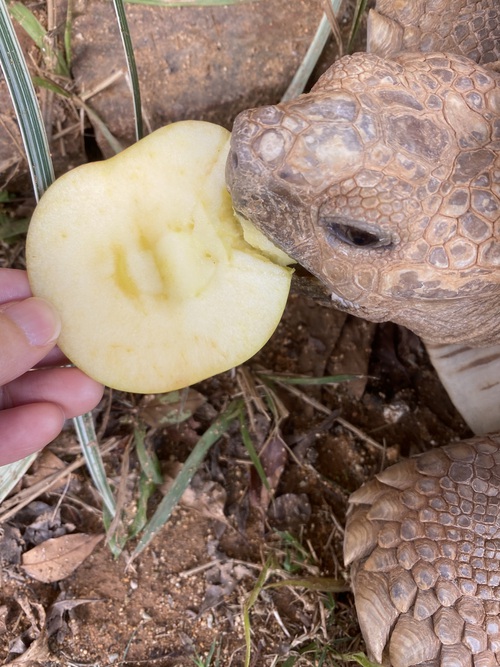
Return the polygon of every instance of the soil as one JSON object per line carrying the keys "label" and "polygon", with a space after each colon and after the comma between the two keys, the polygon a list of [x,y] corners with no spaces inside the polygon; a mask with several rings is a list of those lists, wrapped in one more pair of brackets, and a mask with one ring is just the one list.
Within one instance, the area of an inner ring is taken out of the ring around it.
{"label": "soil", "polygon": [[[3,566],[0,610],[4,610],[0,656],[8,664],[16,655],[8,647],[28,646],[42,637],[34,665],[130,665],[193,666],[196,655],[206,655],[215,641],[221,652],[219,665],[238,667],[244,664],[245,646],[242,613],[264,568],[269,567],[267,583],[306,577],[321,582],[319,591],[293,584],[263,591],[251,609],[252,665],[283,665],[352,664],[348,659],[320,663],[321,650],[349,654],[364,650],[348,588],[349,575],[342,565],[342,530],[349,493],[382,468],[400,458],[468,434],[430,367],[422,344],[411,332],[390,324],[374,326],[344,315],[293,294],[282,322],[269,344],[246,367],[197,385],[199,406],[188,420],[166,428],[149,426],[148,440],[155,449],[166,477],[183,461],[229,397],[245,394],[253,409],[255,427],[251,434],[257,450],[267,443],[260,455],[273,491],[273,501],[252,466],[237,424],[212,448],[192,484],[190,496],[186,496],[148,549],[127,567],[134,541],[117,560],[102,542],[68,578],[47,585],[31,579],[19,562],[22,553],[56,534],[102,532],[100,504],[83,470],[73,473],[68,487],[42,496],[3,525],[16,530],[0,543]],[[95,416],[98,429],[107,420],[101,446],[118,437],[118,445],[105,459],[109,479],[117,485],[120,475],[127,479],[127,512],[136,505],[138,462],[133,452],[128,469],[121,469],[133,424],[153,421],[140,396],[108,394]],[[281,410],[289,413],[269,439],[269,412],[259,413],[248,386],[260,384],[262,369],[294,376],[322,377],[326,374],[363,373],[363,378],[326,386],[274,386]],[[49,448],[66,464],[74,460],[78,447],[71,429]],[[57,630],[48,638],[43,634],[44,618],[56,601],[68,601]],[[342,592],[329,593],[332,578]],[[151,511],[160,499],[159,491],[150,502]]]}
{"label": "soil", "polygon": [[[146,447],[157,455],[164,481],[150,498],[147,512],[151,514],[201,435],[235,396],[244,398],[248,433],[260,457],[268,482],[267,488],[253,465],[238,421],[213,445],[173,515],[146,550],[129,562],[137,540],[130,540],[116,559],[104,539],[87,555],[80,546],[72,555],[80,564],[69,576],[48,584],[40,581],[21,563],[25,553],[38,544],[49,548],[49,540],[71,535],[103,535],[103,506],[83,466],[74,470],[61,485],[19,509],[1,523],[0,658],[4,664],[41,665],[143,665],[160,667],[204,665],[245,666],[245,611],[248,607],[252,650],[249,664],[255,667],[355,664],[350,656],[364,650],[349,589],[349,575],[342,562],[343,527],[349,494],[381,469],[399,459],[468,435],[468,429],[455,411],[429,363],[422,342],[410,332],[392,324],[373,325],[345,315],[294,292],[276,333],[262,351],[243,367],[203,382],[179,397],[178,410],[192,408],[185,419],[172,417],[159,398],[107,392],[94,417],[104,455],[107,476],[121,499],[122,531],[130,525],[137,503],[140,466],[132,440],[139,426],[145,434]],[[157,82],[149,69],[159,58],[148,46],[162,42],[159,37],[139,47],[141,75],[154,83],[144,98],[151,127],[182,117],[205,117],[229,126],[240,107],[276,101],[301,57],[319,17],[319,4],[274,2],[238,6],[238,24],[226,8],[170,10],[181,25],[173,38],[175,54],[207,42],[221,55],[225,36],[215,41],[206,31],[237,30],[240,42],[263,59],[257,67],[244,67],[250,56],[241,52],[233,59],[242,81],[232,88],[224,77],[231,57],[225,54],[226,64],[198,52],[176,70],[173,56],[163,56],[172,73],[185,72],[179,89],[197,92],[169,107],[154,96]],[[80,95],[112,72],[116,48],[105,28],[110,7],[97,2],[80,8],[74,26],[74,81]],[[67,468],[80,454],[71,424],[36,462],[12,497],[55,468]],[[94,99],[96,111],[123,143],[131,143],[131,115],[124,107],[126,84],[121,80]],[[58,156],[71,156],[72,164],[88,158],[90,144],[98,152],[107,153],[99,128],[88,126],[97,142],[87,142],[87,154],[62,148]],[[0,264],[23,266],[19,244],[1,241]],[[153,9],[136,6],[129,9],[135,27],[160,22]],[[325,384],[286,384],[281,374],[297,378],[354,377]],[[3,172],[11,186],[24,174],[21,162]],[[18,215],[30,207],[20,196],[11,207]],[[212,69],[224,75],[216,86],[210,78]],[[251,71],[261,75],[258,84],[250,83]],[[70,127],[71,117],[61,116],[62,126]]]}

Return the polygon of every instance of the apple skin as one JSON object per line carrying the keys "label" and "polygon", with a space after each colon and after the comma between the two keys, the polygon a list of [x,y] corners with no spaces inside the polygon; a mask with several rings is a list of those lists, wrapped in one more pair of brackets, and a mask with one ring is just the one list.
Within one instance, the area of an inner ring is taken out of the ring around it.
{"label": "apple skin", "polygon": [[245,241],[225,185],[225,165],[231,133],[216,125],[199,121],[184,121],[161,128],[116,156],[105,161],[82,165],[58,179],[45,193],[35,211],[28,232],[26,252],[28,274],[33,294],[49,300],[60,313],[63,324],[58,344],[69,360],[99,382],[120,390],[141,393],[156,393],[179,389],[229,369],[249,359],[266,343],[278,324],[287,301],[292,270],[274,262]]}

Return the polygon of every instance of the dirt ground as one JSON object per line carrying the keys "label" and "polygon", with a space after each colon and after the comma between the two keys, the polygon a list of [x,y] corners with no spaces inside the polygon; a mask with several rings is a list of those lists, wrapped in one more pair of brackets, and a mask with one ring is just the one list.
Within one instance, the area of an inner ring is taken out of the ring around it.
{"label": "dirt ground", "polygon": [[[348,495],[372,475],[397,459],[468,435],[467,428],[454,410],[428,362],[423,344],[414,334],[392,324],[374,325],[347,316],[292,292],[283,320],[265,348],[243,367],[203,382],[180,397],[177,407],[185,416],[165,420],[165,407],[158,398],[108,392],[94,415],[110,483],[120,492],[123,525],[130,525],[138,496],[139,461],[132,443],[136,427],[144,429],[147,445],[158,457],[164,481],[148,501],[150,514],[201,435],[235,396],[245,400],[248,430],[270,484],[267,489],[253,465],[237,420],[211,449],[171,519],[142,554],[129,564],[135,541],[128,542],[121,556],[114,558],[105,540],[94,539],[64,554],[82,563],[68,576],[52,583],[40,582],[40,570],[26,568],[25,553],[51,539],[77,535],[99,536],[104,534],[102,505],[83,465],[75,469],[54,489],[19,508],[20,487],[0,510],[0,552],[2,585],[0,591],[0,658],[4,664],[55,666],[85,665],[210,666],[239,667],[245,665],[245,608],[248,612],[252,651],[249,664],[257,667],[355,664],[352,655],[364,651],[342,558],[343,529]],[[269,16],[270,10],[290,12],[290,3],[271,2],[257,21],[266,26],[266,44],[286,43],[285,54],[263,50],[266,68],[257,91],[253,84],[230,93],[224,79],[208,109],[196,108],[199,90],[191,103],[177,100],[172,110],[146,91],[145,104],[151,127],[181,117],[208,117],[229,126],[239,108],[277,100],[304,51],[319,16],[317,3],[312,16],[306,3],[295,3],[304,23]],[[107,8],[97,2],[98,12],[80,12],[75,20],[75,84],[78,90],[92,87],[110,61],[103,57],[102,31],[91,27],[97,21],[104,25]],[[25,490],[54,469],[67,469],[80,455],[73,427],[69,426],[36,463],[21,485]],[[130,142],[131,115],[123,109],[123,81],[95,103],[95,108],[124,144]],[[17,238],[0,241],[0,265],[23,266],[22,243]],[[211,85],[205,54],[196,54],[188,72],[192,86]],[[206,9],[199,29],[213,49],[207,26],[234,26],[234,20],[214,18],[220,8]],[[87,126],[90,137],[70,145],[107,154],[98,129]],[[11,192],[24,181],[21,157],[2,172]],[[340,382],[286,384],[281,374],[292,377],[357,376]],[[58,142],[60,170],[85,159],[85,155]],[[23,216],[31,204],[20,194],[7,209],[9,216]],[[144,7],[131,8],[134,24],[145,23]],[[237,30],[254,55],[261,52],[256,42]],[[180,33],[173,42],[189,50],[188,40]],[[68,113],[60,118],[62,128],[76,123]],[[211,61],[213,68],[222,73],[226,65]],[[145,41],[140,50],[153,63]],[[240,54],[237,70],[251,56]],[[196,23],[191,15],[183,17],[190,27]],[[282,58],[295,61],[283,70]],[[148,64],[138,63],[144,77]],[[224,96],[218,114],[213,110]]]}
{"label": "dirt ground", "polygon": [[[183,424],[151,428],[149,432],[166,477],[185,459],[196,440],[231,397],[244,394],[253,408],[256,425],[252,435],[257,448],[268,442],[261,456],[275,494],[271,502],[247,455],[237,425],[213,447],[192,485],[191,492],[149,548],[127,568],[132,543],[116,561],[102,541],[70,577],[45,585],[29,577],[19,561],[22,553],[54,536],[75,533],[102,534],[100,504],[83,469],[77,470],[66,487],[40,497],[7,521],[0,551],[3,560],[0,629],[4,644],[0,654],[7,664],[35,640],[34,662],[12,664],[69,665],[224,665],[236,667],[244,664],[245,647],[242,614],[262,571],[269,567],[267,583],[306,577],[319,584],[320,590],[292,584],[262,591],[250,611],[253,665],[295,665],[350,664],[330,656],[331,662],[319,662],[323,653],[351,654],[363,650],[342,561],[342,528],[349,493],[380,469],[399,458],[464,435],[466,431],[428,365],[421,342],[412,334],[394,325],[369,325],[293,295],[282,322],[269,344],[243,369],[221,375],[195,387],[205,401]],[[133,452],[128,469],[122,471],[123,457],[132,427],[144,414],[144,399],[130,395],[107,396],[96,417],[98,427],[107,419],[102,445],[118,437],[117,447],[105,458],[109,477],[117,486],[120,475],[127,475],[127,503],[133,507],[138,464]],[[326,374],[362,373],[365,378],[324,387],[273,385],[285,416],[278,432],[268,441],[269,413],[259,413],[251,381],[258,387],[261,369],[298,376],[320,377]],[[70,429],[49,448],[66,465],[76,457],[79,448]],[[52,618],[54,604],[59,603],[58,628],[47,638],[46,613]],[[213,645],[220,649],[220,662],[194,662],[196,655],[205,656]],[[332,580],[345,591],[331,593]],[[151,508],[158,502],[160,491],[152,499]]]}

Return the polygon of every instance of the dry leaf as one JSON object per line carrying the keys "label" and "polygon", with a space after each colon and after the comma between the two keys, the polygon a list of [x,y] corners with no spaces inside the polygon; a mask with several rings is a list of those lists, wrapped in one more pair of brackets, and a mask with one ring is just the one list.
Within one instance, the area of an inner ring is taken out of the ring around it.
{"label": "dry leaf", "polygon": [[[31,474],[25,475],[23,481],[25,487],[30,487],[44,480],[54,473],[59,472],[66,467],[65,463],[48,449],[45,449],[40,455],[31,469]],[[52,487],[52,491],[63,489],[67,481],[65,478],[60,483],[58,487]]]}
{"label": "dry leaf", "polygon": [[180,499],[181,504],[198,512],[203,516],[213,519],[228,525],[227,519],[224,513],[224,508],[227,498],[227,494],[224,488],[216,482],[212,481],[207,481],[193,489],[193,485],[187,488]]}
{"label": "dry leaf", "polygon": [[259,451],[259,458],[269,486],[269,489],[264,486],[255,467],[252,466],[250,470],[250,476],[249,495],[251,503],[266,509],[271,501],[276,491],[286,464],[288,455],[286,447],[280,432],[276,430]]}
{"label": "dry leaf", "polygon": [[[203,516],[214,519],[229,526],[224,510],[227,498],[227,494],[224,488],[220,484],[209,479],[205,479],[203,475],[199,473],[194,476],[194,478],[181,496],[180,503],[183,506],[194,510]],[[179,462],[170,462],[164,468],[164,483],[159,487],[164,496],[168,494],[176,478],[180,473],[184,465]]]}
{"label": "dry leaf", "polygon": [[81,605],[101,601],[97,599],[85,599],[65,599],[55,602],[50,608],[47,614],[46,627],[47,634],[50,638],[57,633],[63,626],[63,617],[65,613]]}
{"label": "dry leaf", "polygon": [[268,518],[272,526],[281,530],[286,530],[293,533],[299,530],[301,526],[307,525],[311,518],[312,510],[307,494],[299,494],[287,493],[273,499],[268,510]]}
{"label": "dry leaf", "polygon": [[1,605],[0,608],[0,635],[4,634],[7,630],[7,626],[6,622],[7,616],[9,612],[9,608],[5,605]]}
{"label": "dry leaf", "polygon": [[30,576],[39,581],[46,583],[51,583],[63,579],[71,574],[91,553],[97,544],[103,539],[104,535],[91,535],[82,533],[68,535],[48,540],[30,550],[23,555],[22,562],[23,567]]}
{"label": "dry leaf", "polygon": [[17,521],[18,525],[25,525],[23,536],[25,543],[33,546],[41,544],[52,538],[56,538],[74,531],[74,524],[63,524],[61,518],[60,507],[53,506],[38,500],[35,500],[17,514]]}
{"label": "dry leaf", "polygon": [[13,665],[27,667],[34,667],[46,662],[45,661],[50,658],[50,653],[48,645],[48,638],[44,629],[37,638],[22,655],[5,664],[13,666]]}
{"label": "dry leaf", "polygon": [[0,526],[0,563],[7,564],[19,564],[21,560],[22,541],[20,529],[7,523]]}
{"label": "dry leaf", "polygon": [[214,563],[214,567],[207,571],[205,576],[209,584],[206,590],[204,599],[200,606],[199,611],[200,616],[205,611],[218,605],[233,592],[239,582],[244,578],[254,579],[253,573],[249,569],[231,561]]}
{"label": "dry leaf", "polygon": [[153,428],[157,428],[174,424],[179,424],[190,418],[197,409],[206,402],[206,397],[191,387],[186,390],[168,392],[170,393],[147,396],[142,400],[139,411],[139,416],[145,423]]}

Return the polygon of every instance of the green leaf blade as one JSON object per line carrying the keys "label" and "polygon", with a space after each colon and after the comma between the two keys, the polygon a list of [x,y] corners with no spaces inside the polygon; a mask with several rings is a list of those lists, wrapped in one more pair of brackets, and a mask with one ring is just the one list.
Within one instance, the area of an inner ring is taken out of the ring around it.
{"label": "green leaf blade", "polygon": [[0,65],[5,77],[19,123],[21,135],[25,148],[36,197],[40,198],[43,192],[47,189],[54,179],[54,174],[48,141],[34,88],[9,13],[5,0],[0,0]]}

